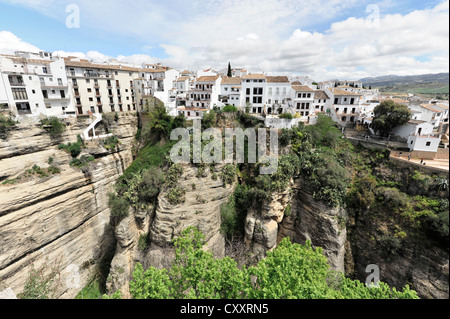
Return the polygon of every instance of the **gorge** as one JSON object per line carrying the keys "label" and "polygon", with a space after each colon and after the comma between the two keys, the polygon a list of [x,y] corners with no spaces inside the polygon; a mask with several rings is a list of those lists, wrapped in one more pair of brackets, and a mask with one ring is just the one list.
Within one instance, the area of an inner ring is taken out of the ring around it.
{"label": "gorge", "polygon": [[[332,162],[337,161],[350,177],[346,199],[332,206],[324,197],[320,198],[316,190],[326,182],[312,178],[302,170],[290,169],[296,162],[287,155],[295,151],[303,157],[306,150],[296,151],[296,142],[310,143],[305,139],[292,136],[280,152],[288,157],[281,162],[281,175],[272,177],[270,182],[254,176],[253,169],[247,165],[233,166],[236,172],[229,176],[225,173],[231,168],[223,164],[208,165],[186,164],[176,166],[165,160],[155,166],[164,173],[165,181],[152,201],[141,200],[138,194],[127,194],[130,189],[118,191],[118,184],[131,185],[136,178],[142,183],[142,176],[135,173],[145,166],[144,151],[155,154],[154,150],[136,142],[136,133],[143,135],[142,118],[135,113],[125,113],[109,123],[109,129],[120,142],[112,148],[99,141],[87,142],[78,157],[91,156],[95,159],[84,166],[71,166],[72,156],[58,145],[77,142],[77,137],[92,119],[87,118],[66,122],[66,130],[59,139],[53,139],[36,123],[24,123],[16,125],[7,140],[0,141],[0,291],[9,287],[17,295],[23,290],[32,264],[37,268],[45,264],[58,266],[59,283],[54,298],[74,299],[95,277],[99,267],[107,268],[106,293],[121,292],[122,297],[131,298],[128,284],[136,264],[140,263],[145,267],[166,268],[174,254],[172,242],[186,227],[195,226],[205,235],[206,248],[219,258],[228,254],[228,246],[234,241],[240,242],[245,249],[245,259],[251,263],[262,259],[268,251],[273,251],[282,238],[289,237],[293,243],[305,244],[308,240],[316,247],[322,247],[331,268],[363,282],[368,275],[365,271],[369,264],[380,266],[382,281],[399,289],[408,284],[423,298],[448,298],[448,243],[416,225],[419,221],[426,225],[425,217],[405,214],[426,211],[428,207],[418,207],[420,201],[427,206],[432,199],[425,198],[425,188],[436,198],[442,197],[446,190],[434,188],[437,178],[448,179],[448,174],[410,167],[395,166],[384,150],[368,150],[356,144],[347,154],[339,148],[339,142],[333,147],[327,147],[326,152],[336,149]],[[238,218],[236,236],[230,236],[224,229],[224,210],[231,198],[235,198],[234,212]],[[128,200],[127,215],[113,222],[109,194],[114,193]],[[243,124],[238,115],[218,115],[215,124],[229,127]],[[258,190],[266,192],[262,199],[245,202],[242,197],[257,198]],[[49,167],[58,167],[59,173],[50,174]],[[386,208],[397,206],[397,214]],[[28,167],[34,174],[23,174]],[[313,159],[309,163],[322,163]]]}

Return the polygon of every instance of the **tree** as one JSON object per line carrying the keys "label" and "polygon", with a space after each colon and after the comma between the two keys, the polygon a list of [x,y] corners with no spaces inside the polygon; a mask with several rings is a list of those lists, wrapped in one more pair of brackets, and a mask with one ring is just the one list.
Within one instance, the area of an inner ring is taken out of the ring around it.
{"label": "tree", "polygon": [[396,127],[404,124],[408,122],[411,118],[411,113],[405,105],[399,104],[391,100],[384,101],[374,109],[374,118],[372,124],[372,128],[376,131],[380,132],[382,135],[386,136],[390,133],[392,129]]}
{"label": "tree", "polygon": [[229,61],[228,67],[228,71],[227,75],[228,77],[232,77],[232,71],[230,62]]}
{"label": "tree", "polygon": [[134,299],[286,299],[317,299],[321,298],[336,299],[418,299],[416,292],[411,290],[406,286],[401,292],[390,288],[387,284],[380,282],[378,288],[371,288],[357,280],[346,279],[343,273],[331,271],[321,248],[312,248],[310,240],[305,246],[289,242],[289,238],[284,238],[273,252],[269,252],[266,258],[259,261],[256,266],[239,268],[235,260],[229,257],[220,259],[214,258],[212,254],[202,249],[205,242],[205,236],[195,227],[190,227],[182,232],[181,236],[174,240],[176,255],[171,268],[167,270],[158,270],[152,267],[145,272],[140,264],[136,266],[130,286],[130,291]]}

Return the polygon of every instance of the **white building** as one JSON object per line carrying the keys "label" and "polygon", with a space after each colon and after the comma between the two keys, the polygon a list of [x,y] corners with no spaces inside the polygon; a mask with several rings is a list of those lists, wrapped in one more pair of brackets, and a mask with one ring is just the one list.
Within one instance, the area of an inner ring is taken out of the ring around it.
{"label": "white building", "polygon": [[193,87],[190,87],[187,93],[186,106],[177,106],[177,114],[183,113],[187,118],[191,119],[198,118],[202,118],[205,112],[209,112],[212,108],[214,104],[218,105],[219,101],[220,85],[221,78],[216,75],[211,76],[202,76],[196,79]]}
{"label": "white building", "polygon": [[137,111],[137,100],[135,88],[135,80],[142,74],[141,69],[123,66],[104,64],[95,64],[85,60],[69,58],[65,60],[69,85],[73,93],[74,101],[78,115],[111,112]]}
{"label": "white building", "polygon": [[231,77],[225,76],[221,78],[220,88],[219,101],[220,102],[218,106],[222,106],[227,104],[232,105],[237,107],[241,106],[241,101],[242,77]]}
{"label": "white building", "polygon": [[267,106],[266,109],[267,114],[278,114],[285,113],[289,105],[289,92],[291,88],[291,84],[287,76],[266,76],[266,91],[265,102]]}
{"label": "white building", "polygon": [[304,85],[292,85],[290,95],[292,103],[292,106],[296,113],[303,117],[307,117],[311,115],[315,115],[315,104],[314,106],[315,98],[315,93],[317,92],[308,86]]}
{"label": "white building", "polygon": [[261,114],[265,111],[266,91],[266,76],[263,74],[249,74],[243,76],[242,85],[242,95],[241,106],[244,107],[250,106],[250,113],[257,114]]}
{"label": "white building", "polygon": [[2,87],[0,90],[0,102],[6,110],[6,103],[11,113],[18,117],[36,117],[40,115],[47,116],[60,116],[75,115],[75,110],[71,101],[71,95],[69,90],[64,61],[57,57],[53,57],[50,53],[42,52],[37,53],[17,52],[15,56],[7,55],[0,56],[0,80]]}
{"label": "white building", "polygon": [[361,94],[335,88],[330,90],[324,90],[328,93],[330,93],[332,101],[333,107],[331,111],[333,119],[342,125],[346,125],[348,123],[356,123],[360,118],[361,111],[360,108]]}
{"label": "white building", "polygon": [[419,120],[411,120],[404,125],[397,127],[392,130],[392,134],[406,139],[410,151],[416,151],[437,152],[442,136],[434,134],[434,125],[428,122]]}
{"label": "white building", "polygon": [[326,113],[327,111],[331,111],[332,106],[330,97],[329,97],[325,91],[321,90],[315,90],[314,95],[314,101],[313,105],[315,114],[322,113]]}

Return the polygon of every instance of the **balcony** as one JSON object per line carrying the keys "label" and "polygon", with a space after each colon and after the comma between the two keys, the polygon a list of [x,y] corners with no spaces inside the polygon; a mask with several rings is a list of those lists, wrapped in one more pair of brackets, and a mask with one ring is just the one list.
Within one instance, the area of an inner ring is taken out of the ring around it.
{"label": "balcony", "polygon": [[44,97],[44,100],[48,100],[52,101],[59,100],[68,100],[69,98],[69,97],[53,96],[50,96]]}
{"label": "balcony", "polygon": [[10,86],[13,87],[25,87],[25,85],[22,81],[22,83],[14,82],[10,82]]}
{"label": "balcony", "polygon": [[67,89],[68,87],[68,85],[49,85],[41,82],[41,87],[44,88],[56,88]]}
{"label": "balcony", "polygon": [[32,114],[31,110],[26,110],[18,109],[18,114],[21,115],[28,115]]}
{"label": "balcony", "polygon": [[84,77],[94,78],[96,77],[100,77],[100,73],[90,72],[85,72],[84,75]]}

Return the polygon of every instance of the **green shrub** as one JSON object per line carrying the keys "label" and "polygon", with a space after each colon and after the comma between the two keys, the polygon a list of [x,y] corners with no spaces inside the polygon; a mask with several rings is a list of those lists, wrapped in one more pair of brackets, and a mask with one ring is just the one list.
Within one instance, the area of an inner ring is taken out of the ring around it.
{"label": "green shrub", "polygon": [[231,184],[230,185],[234,183],[236,178],[236,169],[235,165],[231,164],[227,164],[223,169],[221,173],[220,172],[221,179],[225,187],[227,184]]}
{"label": "green shrub", "polygon": [[65,126],[63,122],[62,122],[56,117],[51,117],[41,120],[41,123],[42,127],[46,129],[49,133],[52,139],[53,138],[59,138],[65,130]]}
{"label": "green shrub", "polygon": [[75,143],[62,144],[57,147],[61,150],[63,150],[71,154],[72,157],[75,158],[81,153],[83,147],[84,149],[85,147],[85,145],[83,140],[82,140],[80,135],[78,135],[77,138],[77,142]]}
{"label": "green shrub", "polygon": [[183,166],[180,164],[174,164],[169,168],[166,179],[166,185],[169,187],[175,187],[180,177],[182,176],[183,172]]}
{"label": "green shrub", "polygon": [[51,166],[46,170],[50,173],[54,175],[54,174],[58,174],[62,172],[61,171],[58,167],[52,166]]}
{"label": "green shrub", "polygon": [[140,235],[138,242],[138,246],[139,250],[144,251],[146,251],[149,246],[149,234],[147,233]]}
{"label": "green shrub", "polygon": [[129,215],[129,210],[130,206],[129,202],[125,199],[119,196],[118,196],[114,193],[108,193],[108,205],[110,209],[111,213],[111,223],[113,226],[117,225],[125,218]]}
{"label": "green shrub", "polygon": [[10,130],[17,124],[10,118],[11,117],[7,118],[0,114],[0,139],[6,140],[8,138]]}
{"label": "green shrub", "polygon": [[33,264],[29,272],[28,277],[25,283],[24,290],[18,295],[18,299],[52,299],[56,297],[55,294],[58,287],[59,280],[60,276],[60,272],[58,269],[58,264],[54,264],[51,269],[45,262],[39,269],[35,269]]}
{"label": "green shrub", "polygon": [[154,202],[157,198],[161,189],[165,182],[164,174],[160,168],[152,167],[142,173],[142,178],[137,190],[138,194],[138,197],[141,202]]}
{"label": "green shrub", "polygon": [[75,158],[70,162],[70,166],[74,166],[80,168],[85,166],[94,161],[95,161],[95,158],[92,156],[83,155],[80,159]]}
{"label": "green shrub", "polygon": [[279,115],[279,118],[282,119],[289,119],[289,120],[293,119],[293,115],[290,113],[283,113]]}
{"label": "green shrub", "polygon": [[232,105],[226,105],[222,110],[222,112],[236,112],[238,111],[237,107],[236,107]]}
{"label": "green shrub", "polygon": [[388,255],[390,257],[396,254],[401,247],[401,243],[400,239],[392,236],[387,235],[383,235],[379,240],[379,244],[384,253]]}
{"label": "green shrub", "polygon": [[102,141],[103,146],[108,150],[115,151],[120,142],[119,143],[119,138],[118,140],[117,136],[111,136],[109,137],[108,137]]}
{"label": "green shrub", "polygon": [[171,188],[168,193],[167,195],[167,199],[169,202],[169,203],[173,205],[177,205],[185,202],[185,195],[186,191],[183,189],[177,186]]}

